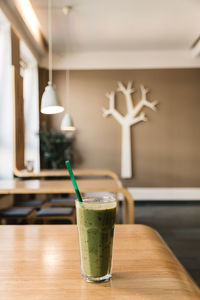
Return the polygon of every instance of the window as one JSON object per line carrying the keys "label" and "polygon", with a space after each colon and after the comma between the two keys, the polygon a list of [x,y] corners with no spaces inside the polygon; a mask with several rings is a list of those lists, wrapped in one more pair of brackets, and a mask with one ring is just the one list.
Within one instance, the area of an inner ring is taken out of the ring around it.
{"label": "window", "polygon": [[30,51],[24,43],[21,40],[20,43],[21,74],[23,77],[23,85],[24,107],[25,133],[25,163],[32,160],[34,167],[34,171],[38,172],[40,168],[39,145],[39,138],[38,134],[39,130],[39,111],[38,78],[38,68],[36,60]]}
{"label": "window", "polygon": [[12,88],[11,65],[11,39],[10,24],[0,9],[0,179],[4,179],[13,177],[13,115],[12,92]]}

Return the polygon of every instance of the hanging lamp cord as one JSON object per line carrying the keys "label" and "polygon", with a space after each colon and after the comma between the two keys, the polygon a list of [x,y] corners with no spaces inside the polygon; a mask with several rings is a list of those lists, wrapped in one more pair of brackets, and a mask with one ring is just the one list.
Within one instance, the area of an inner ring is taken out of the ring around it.
{"label": "hanging lamp cord", "polygon": [[66,104],[67,104],[66,107],[68,113],[70,113],[70,71],[68,70],[66,70],[66,101],[67,99]]}
{"label": "hanging lamp cord", "polygon": [[49,57],[49,85],[52,85],[52,1],[50,0],[48,0],[48,43],[49,55],[48,59]]}

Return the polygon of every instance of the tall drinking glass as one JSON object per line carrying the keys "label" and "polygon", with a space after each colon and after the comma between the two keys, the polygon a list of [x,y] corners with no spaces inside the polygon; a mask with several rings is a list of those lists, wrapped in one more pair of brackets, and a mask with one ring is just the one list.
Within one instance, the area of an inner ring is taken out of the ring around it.
{"label": "tall drinking glass", "polygon": [[114,227],[116,215],[116,200],[111,197],[89,197],[87,198],[83,198],[83,202],[76,201],[77,222],[78,226],[79,236],[79,242],[81,262],[81,270],[82,276],[85,280],[89,282],[96,281],[102,281],[109,280],[112,275],[111,271],[112,259],[112,251],[113,243]]}

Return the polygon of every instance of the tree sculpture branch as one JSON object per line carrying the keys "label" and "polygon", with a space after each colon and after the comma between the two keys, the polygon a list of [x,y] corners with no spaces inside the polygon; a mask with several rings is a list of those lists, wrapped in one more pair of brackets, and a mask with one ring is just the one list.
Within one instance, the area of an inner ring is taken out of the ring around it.
{"label": "tree sculpture branch", "polygon": [[109,109],[107,109],[103,108],[103,116],[106,117],[110,115],[111,115],[122,125],[124,117],[115,109],[115,95],[114,91],[111,92],[106,94],[106,96],[109,100]]}
{"label": "tree sculpture branch", "polygon": [[140,112],[142,108],[146,106],[146,107],[150,108],[155,111],[156,111],[156,109],[157,101],[155,101],[151,102],[147,100],[147,94],[149,91],[150,90],[146,88],[145,89],[143,85],[140,86],[141,92],[141,96],[142,96],[140,101],[138,103],[135,108],[132,112],[132,117],[136,117],[139,112]]}
{"label": "tree sculpture branch", "polygon": [[137,117],[131,119],[133,120],[130,122],[130,126],[142,121],[147,121],[148,120],[145,115],[145,113],[141,112],[143,113],[139,113],[141,114]]}
{"label": "tree sculpture branch", "polygon": [[151,108],[151,109],[155,111],[156,109],[157,101],[155,101],[151,102],[147,100],[147,95],[149,91],[149,90],[142,85],[140,86],[141,92],[141,100],[137,103],[138,104],[134,107],[131,95],[135,90],[132,87],[132,83],[133,82],[129,81],[126,88],[121,82],[118,82],[118,86],[117,91],[121,92],[124,94],[127,106],[128,113],[124,118],[115,108],[115,95],[114,91],[111,92],[106,94],[106,96],[109,100],[109,109],[107,109],[103,108],[103,116],[106,117],[110,115],[114,115],[113,116],[121,125],[125,124],[129,126],[130,126],[142,121],[147,121],[147,119],[144,113],[140,113],[141,110],[145,107]]}
{"label": "tree sculpture branch", "polygon": [[125,88],[125,86],[120,82],[118,82],[118,86],[117,91],[122,92],[124,94],[127,105],[128,114],[132,114],[131,113],[134,108],[131,96],[131,94],[135,92],[135,91],[132,87],[132,83],[130,80],[127,85],[127,88]]}

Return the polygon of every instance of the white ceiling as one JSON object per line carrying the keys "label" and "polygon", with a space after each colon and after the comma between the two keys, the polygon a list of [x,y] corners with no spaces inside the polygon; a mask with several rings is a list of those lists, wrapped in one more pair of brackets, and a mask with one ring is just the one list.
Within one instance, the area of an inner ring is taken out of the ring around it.
{"label": "white ceiling", "polygon": [[[77,52],[120,52],[125,51],[129,52],[136,51],[155,51],[188,50],[199,35],[200,33],[200,0],[68,0],[53,0],[53,48],[56,53]],[[43,34],[47,39],[47,0],[30,0],[41,24]],[[69,16],[65,16],[62,11],[62,7],[69,4],[73,7]]]}

